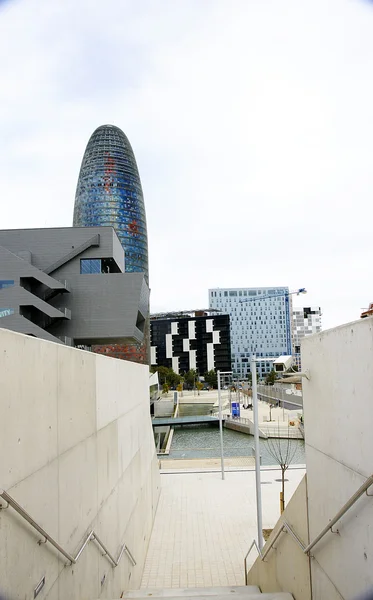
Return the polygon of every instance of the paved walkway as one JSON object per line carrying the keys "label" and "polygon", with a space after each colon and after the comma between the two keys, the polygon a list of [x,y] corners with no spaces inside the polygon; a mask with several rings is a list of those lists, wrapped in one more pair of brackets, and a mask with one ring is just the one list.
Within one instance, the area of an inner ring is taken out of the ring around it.
{"label": "paved walkway", "polygon": [[[160,459],[160,465],[161,471],[172,471],[177,472],[186,470],[187,471],[221,471],[221,458],[193,458],[191,459]],[[255,467],[255,457],[251,456],[244,456],[242,457],[224,457],[224,467],[227,472],[231,470],[242,470]]]}
{"label": "paved walkway", "polygon": [[[145,566],[141,588],[198,587],[228,585],[244,585],[243,559],[252,540],[256,535],[255,471],[229,472],[223,482],[219,473],[197,473],[161,474],[162,490]],[[273,528],[279,516],[279,497],[281,472],[277,469],[262,468],[263,528]],[[292,468],[286,472],[287,483],[285,489],[286,501],[288,501],[304,474],[306,469]]]}

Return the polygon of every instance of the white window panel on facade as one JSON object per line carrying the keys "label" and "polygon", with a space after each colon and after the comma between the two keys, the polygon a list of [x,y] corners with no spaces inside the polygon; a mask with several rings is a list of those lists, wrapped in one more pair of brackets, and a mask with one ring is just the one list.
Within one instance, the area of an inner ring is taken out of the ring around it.
{"label": "white window panel on facade", "polygon": [[189,353],[190,369],[195,369],[197,368],[196,357],[196,350],[190,350]]}
{"label": "white window panel on facade", "polygon": [[206,344],[207,350],[207,365],[208,371],[213,370],[214,370],[215,365],[214,358],[214,348],[213,343],[208,343]]}
{"label": "white window panel on facade", "polygon": [[213,332],[213,319],[209,319],[207,320],[206,321],[206,332]]}
{"label": "white window panel on facade", "polygon": [[183,339],[183,351],[189,351],[190,349],[190,340],[188,339]]}
{"label": "white window panel on facade", "polygon": [[192,340],[196,339],[195,321],[189,321],[188,324],[188,336],[190,340]]}
{"label": "white window panel on facade", "polygon": [[171,325],[171,334],[174,335],[178,335],[178,322],[172,322]]}
{"label": "white window panel on facade", "polygon": [[172,367],[173,371],[177,374],[179,374],[179,357],[172,357]]}
{"label": "white window panel on facade", "polygon": [[150,349],[150,351],[151,365],[155,365],[157,364],[156,347],[157,346],[151,346]]}
{"label": "white window panel on facade", "polygon": [[172,334],[166,334],[166,358],[172,358],[172,353],[173,355],[172,348]]}

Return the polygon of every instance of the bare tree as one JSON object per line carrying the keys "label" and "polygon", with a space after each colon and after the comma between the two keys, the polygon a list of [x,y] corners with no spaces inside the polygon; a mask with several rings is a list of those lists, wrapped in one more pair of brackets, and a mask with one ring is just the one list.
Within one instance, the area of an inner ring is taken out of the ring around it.
{"label": "bare tree", "polygon": [[267,448],[269,453],[281,469],[281,474],[282,490],[280,494],[280,506],[281,514],[284,510],[285,506],[285,473],[292,461],[299,446],[298,439],[291,435],[292,431],[289,425],[288,428],[287,435],[283,435],[280,438],[280,427],[278,423],[277,437],[268,437],[267,442]]}

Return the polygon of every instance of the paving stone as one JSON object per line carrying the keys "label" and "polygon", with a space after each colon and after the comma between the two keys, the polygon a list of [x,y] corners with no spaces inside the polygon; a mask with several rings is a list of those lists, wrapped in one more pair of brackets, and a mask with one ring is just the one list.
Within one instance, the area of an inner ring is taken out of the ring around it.
{"label": "paving stone", "polygon": [[[226,473],[226,478],[223,482],[219,473],[202,473],[162,474],[161,479],[162,490],[149,547],[141,588],[178,588],[182,587],[189,588],[213,586],[239,586],[244,584],[244,557],[253,539],[257,537],[256,522],[255,471]],[[265,468],[261,477],[267,481],[271,481],[272,485],[262,485],[263,528],[273,528],[280,515],[279,506],[279,494],[281,487],[279,470]],[[285,495],[288,502],[304,474],[304,469],[290,468],[287,472]],[[250,562],[254,562],[256,556],[253,550],[250,557]]]}

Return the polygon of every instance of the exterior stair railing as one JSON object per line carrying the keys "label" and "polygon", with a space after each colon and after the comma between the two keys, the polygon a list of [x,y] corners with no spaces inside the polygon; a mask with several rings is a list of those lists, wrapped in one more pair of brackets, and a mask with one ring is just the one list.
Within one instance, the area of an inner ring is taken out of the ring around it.
{"label": "exterior stair railing", "polygon": [[124,542],[121,547],[117,558],[116,560],[108,550],[95,531],[91,530],[86,536],[75,556],[72,555],[61,547],[59,543],[54,540],[29,514],[25,511],[23,507],[16,502],[8,493],[1,489],[0,490],[0,496],[6,501],[7,506],[0,505],[0,509],[4,510],[10,506],[22,517],[37,531],[46,539],[44,540],[38,540],[39,545],[48,542],[66,558],[70,562],[67,564],[76,564],[84,550],[90,541],[95,541],[103,551],[108,560],[112,563],[113,567],[117,567],[124,553],[127,555],[133,566],[135,566],[136,562],[132,554]]}
{"label": "exterior stair railing", "polygon": [[284,520],[278,530],[269,544],[266,544],[263,552],[259,547],[257,541],[254,539],[244,559],[245,577],[245,585],[248,585],[248,578],[247,559],[254,545],[262,561],[264,561],[266,557],[281,534],[283,532],[288,532],[301,549],[304,554],[306,554],[312,558],[311,551],[320,541],[328,531],[332,531],[333,527],[356,502],[365,492],[368,496],[372,496],[372,494],[368,494],[368,490],[373,484],[373,475],[371,475],[350,498],[337,513],[314,539],[311,543],[305,545],[291,527],[289,523]]}

